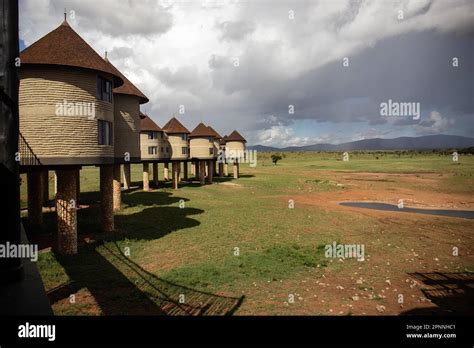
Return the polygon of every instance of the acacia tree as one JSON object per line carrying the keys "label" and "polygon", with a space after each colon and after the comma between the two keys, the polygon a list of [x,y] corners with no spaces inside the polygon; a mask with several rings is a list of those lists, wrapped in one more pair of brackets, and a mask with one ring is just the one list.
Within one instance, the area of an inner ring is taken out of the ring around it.
{"label": "acacia tree", "polygon": [[273,154],[271,157],[272,161],[274,165],[277,165],[277,162],[282,159],[282,158],[283,157],[278,154]]}

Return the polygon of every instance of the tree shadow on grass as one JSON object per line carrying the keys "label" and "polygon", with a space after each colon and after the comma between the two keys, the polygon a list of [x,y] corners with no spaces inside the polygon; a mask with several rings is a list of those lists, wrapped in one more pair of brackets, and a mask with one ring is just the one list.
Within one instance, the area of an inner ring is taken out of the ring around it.
{"label": "tree shadow on grass", "polygon": [[[144,207],[159,206],[166,214],[167,218],[172,219],[183,219],[183,214],[191,214],[203,212],[197,210],[194,212],[190,210],[178,211],[173,207],[163,207],[169,205],[175,205],[178,209],[180,201],[188,202],[188,199],[175,196],[171,192],[155,191],[146,192],[138,191],[122,192],[122,198],[123,208],[132,207],[146,206]],[[77,214],[77,227],[79,235],[87,235],[92,234],[101,235],[100,216],[101,212],[100,205],[100,192],[86,192],[81,194],[81,198]],[[40,227],[30,228],[24,219],[27,229],[28,234],[34,238],[39,235],[48,235],[52,238],[52,231],[56,231],[57,222],[56,212],[54,210],[43,213],[43,226]],[[149,213],[142,216],[144,220],[134,219],[132,215],[126,215],[126,211],[122,210],[115,215],[116,230],[122,230],[126,227],[134,227],[130,225],[135,224],[140,227],[141,223],[147,227],[152,227],[146,221],[153,217]],[[160,211],[155,211],[154,215],[160,215]],[[127,222],[129,216],[130,220]],[[169,212],[175,212],[174,214]]]}
{"label": "tree shadow on grass", "polygon": [[422,283],[427,288],[422,288],[421,290],[425,297],[429,299],[437,307],[423,308],[418,308],[403,312],[402,315],[450,315],[470,315],[474,314],[474,273],[470,272],[448,273],[443,272],[417,273],[409,273],[409,275]]}

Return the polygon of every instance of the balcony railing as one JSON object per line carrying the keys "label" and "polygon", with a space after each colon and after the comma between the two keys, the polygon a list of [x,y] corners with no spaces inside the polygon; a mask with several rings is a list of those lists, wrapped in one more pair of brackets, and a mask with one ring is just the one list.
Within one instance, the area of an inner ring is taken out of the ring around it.
{"label": "balcony railing", "polygon": [[19,143],[20,161],[20,165],[25,166],[31,166],[42,165],[40,161],[33,151],[32,149],[26,140],[20,132],[19,134]]}

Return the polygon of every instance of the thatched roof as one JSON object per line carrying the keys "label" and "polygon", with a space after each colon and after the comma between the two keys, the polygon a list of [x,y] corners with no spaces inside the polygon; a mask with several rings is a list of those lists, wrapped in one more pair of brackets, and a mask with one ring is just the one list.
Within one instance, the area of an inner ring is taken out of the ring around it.
{"label": "thatched roof", "polygon": [[190,138],[195,137],[212,137],[213,135],[210,129],[201,122],[195,128],[190,134],[189,136]]}
{"label": "thatched roof", "polygon": [[31,45],[21,52],[20,57],[22,66],[31,64],[40,65],[57,65],[88,69],[111,74],[114,78],[114,87],[118,87],[123,84],[123,80],[111,66],[100,55],[96,53],[92,47],[73,30],[65,20],[61,25]]}
{"label": "thatched roof", "polygon": [[208,126],[209,130],[210,130],[212,135],[214,138],[219,140],[222,139],[222,136],[218,133],[210,126]]}
{"label": "thatched roof", "polygon": [[141,113],[140,116],[140,131],[154,131],[161,132],[162,130],[148,115]]}
{"label": "thatched roof", "polygon": [[226,139],[227,142],[233,141],[242,142],[247,142],[235,129]]}
{"label": "thatched roof", "polygon": [[188,129],[181,124],[174,116],[170,121],[164,125],[162,129],[166,132],[170,134],[176,134],[183,133],[188,134],[190,133]]}

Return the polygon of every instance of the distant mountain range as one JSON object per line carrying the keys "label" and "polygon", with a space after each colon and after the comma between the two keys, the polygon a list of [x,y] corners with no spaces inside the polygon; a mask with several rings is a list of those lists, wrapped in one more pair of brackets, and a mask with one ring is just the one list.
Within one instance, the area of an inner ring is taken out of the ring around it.
{"label": "distant mountain range", "polygon": [[380,139],[382,138],[367,139],[339,144],[318,144],[303,146],[294,146],[282,148],[271,147],[260,145],[248,146],[248,149],[252,149],[263,152],[278,152],[301,151],[338,151],[361,150],[419,150],[442,149],[458,149],[470,147],[474,147],[474,138],[450,135],[428,135],[430,136],[410,137],[402,137],[390,139]]}

